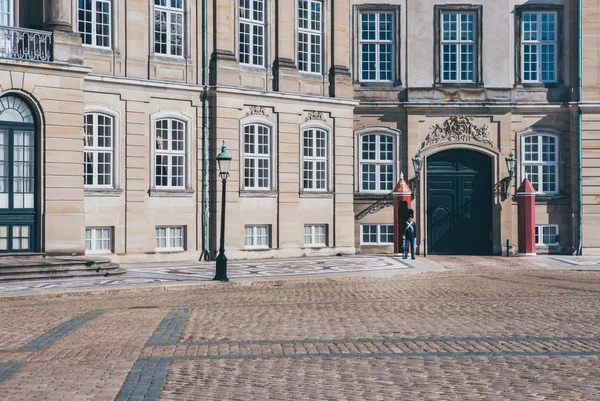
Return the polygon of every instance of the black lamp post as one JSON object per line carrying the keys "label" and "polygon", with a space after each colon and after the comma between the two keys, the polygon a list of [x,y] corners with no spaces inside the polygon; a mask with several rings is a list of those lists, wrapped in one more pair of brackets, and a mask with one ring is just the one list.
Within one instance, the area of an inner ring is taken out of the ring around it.
{"label": "black lamp post", "polygon": [[507,180],[505,190],[505,194],[504,192],[505,199],[509,197],[509,192],[510,184],[512,180],[514,174],[514,170],[516,166],[517,160],[514,156],[512,152],[509,155],[509,157],[505,158],[506,163],[508,172],[509,172],[509,176]]}
{"label": "black lamp post", "polygon": [[232,158],[232,156],[227,152],[225,142],[223,141],[220,154],[216,158],[219,170],[219,175],[222,180],[221,230],[220,235],[220,244],[219,253],[216,260],[216,273],[213,280],[219,280],[223,282],[229,281],[227,274],[227,259],[225,255],[224,241],[225,225],[225,214],[226,192],[226,184],[229,173],[229,169]]}
{"label": "black lamp post", "polygon": [[423,160],[422,156],[418,152],[412,159],[413,167],[415,174],[415,183],[413,184],[412,195],[414,199],[415,195],[415,194],[418,183],[420,179],[420,176]]}

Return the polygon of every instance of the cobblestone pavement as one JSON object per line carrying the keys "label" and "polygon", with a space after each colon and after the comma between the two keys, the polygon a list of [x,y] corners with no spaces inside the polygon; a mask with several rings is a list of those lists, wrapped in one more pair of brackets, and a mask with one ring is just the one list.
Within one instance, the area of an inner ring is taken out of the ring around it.
{"label": "cobblestone pavement", "polygon": [[0,297],[0,400],[499,400],[600,400],[600,273],[596,271],[573,271],[544,267],[529,259],[432,257],[427,260],[439,270],[406,275],[402,272],[368,279],[361,276],[351,280],[302,282],[290,280],[264,281],[248,284],[234,283],[205,286],[173,286],[86,293],[55,293]]}

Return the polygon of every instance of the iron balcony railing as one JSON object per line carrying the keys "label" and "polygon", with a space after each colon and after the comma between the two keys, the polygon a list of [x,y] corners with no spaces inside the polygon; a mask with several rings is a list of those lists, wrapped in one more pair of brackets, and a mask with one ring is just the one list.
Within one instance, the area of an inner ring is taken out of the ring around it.
{"label": "iron balcony railing", "polygon": [[47,31],[42,31],[27,29],[5,26],[0,26],[0,58],[5,58],[32,61],[51,61],[52,33]]}

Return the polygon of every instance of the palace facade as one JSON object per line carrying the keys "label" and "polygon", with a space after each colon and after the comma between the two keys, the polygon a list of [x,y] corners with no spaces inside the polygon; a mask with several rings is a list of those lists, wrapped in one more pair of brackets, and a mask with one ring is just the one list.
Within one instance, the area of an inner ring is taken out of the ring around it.
{"label": "palace facade", "polygon": [[[457,0],[450,4],[432,0],[361,1],[335,0],[148,0],[0,0],[0,253],[105,254],[117,261],[206,259],[215,256],[220,233],[221,185],[215,158],[224,142],[233,159],[227,185],[225,244],[228,258],[253,258],[394,252],[394,214],[390,194],[402,174],[413,190],[413,207],[419,228],[418,251],[442,254],[514,254],[518,238],[516,189],[527,176],[536,190],[537,253],[600,253],[600,0]],[[506,159],[512,155],[517,160],[513,173],[509,173]]]}

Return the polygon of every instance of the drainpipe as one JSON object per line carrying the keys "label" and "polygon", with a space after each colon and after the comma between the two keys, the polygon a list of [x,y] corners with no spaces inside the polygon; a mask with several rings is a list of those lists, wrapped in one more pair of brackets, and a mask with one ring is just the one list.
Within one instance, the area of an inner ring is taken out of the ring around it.
{"label": "drainpipe", "polygon": [[209,261],[211,257],[210,254],[208,240],[209,216],[209,191],[208,173],[209,151],[209,127],[208,104],[208,70],[207,66],[208,52],[208,41],[207,0],[202,0],[202,36],[203,40],[202,61],[202,83],[203,87],[202,98],[202,110],[203,114],[202,119],[202,210],[202,252],[199,260]]}
{"label": "drainpipe", "polygon": [[578,237],[577,250],[576,255],[582,256],[583,229],[582,225],[583,203],[583,188],[582,177],[583,179],[582,169],[583,165],[582,160],[582,111],[580,105],[582,101],[582,66],[583,62],[582,55],[582,0],[578,0],[578,82],[578,125],[577,123],[578,131],[578,167],[578,205],[579,209],[578,218]]}

